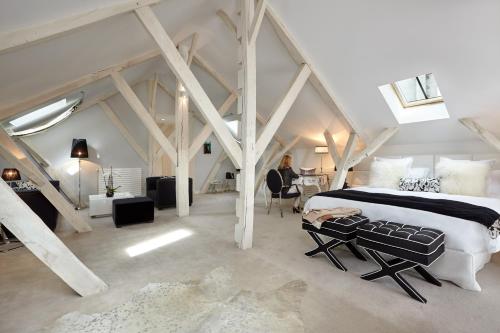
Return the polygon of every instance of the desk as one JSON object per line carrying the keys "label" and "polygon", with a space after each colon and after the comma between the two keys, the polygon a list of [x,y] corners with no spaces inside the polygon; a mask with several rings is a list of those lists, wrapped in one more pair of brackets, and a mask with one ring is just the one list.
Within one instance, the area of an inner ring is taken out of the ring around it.
{"label": "desk", "polygon": [[310,175],[302,175],[297,179],[293,180],[292,184],[295,184],[303,186],[315,186],[318,190],[317,194],[318,193],[323,191],[321,187],[321,185],[327,185],[328,188],[329,186],[329,182],[328,175],[326,174],[312,174]]}

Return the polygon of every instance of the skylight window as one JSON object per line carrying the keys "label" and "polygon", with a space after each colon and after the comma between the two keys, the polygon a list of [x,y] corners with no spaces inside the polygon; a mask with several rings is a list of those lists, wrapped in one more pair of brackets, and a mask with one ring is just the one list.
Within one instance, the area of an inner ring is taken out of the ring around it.
{"label": "skylight window", "polygon": [[29,113],[25,115],[10,121],[10,125],[11,124],[16,127],[20,127],[29,123],[38,121],[46,117],[52,113],[52,112],[57,111],[61,109],[67,105],[67,100],[65,98],[56,102]]}
{"label": "skylight window", "polygon": [[38,133],[56,125],[69,117],[76,110],[83,100],[83,92],[70,96],[68,96],[50,104],[42,107],[32,109],[22,116],[17,116],[6,120],[0,124],[0,126],[4,128],[10,136],[24,136]]}
{"label": "skylight window", "polygon": [[442,102],[443,99],[435,78],[433,74],[430,73],[395,82],[392,85],[403,107],[407,108],[415,106],[433,103]]}
{"label": "skylight window", "polygon": [[434,75],[430,73],[395,82],[380,86],[379,89],[390,109],[399,123],[404,124],[445,119],[450,117]]}

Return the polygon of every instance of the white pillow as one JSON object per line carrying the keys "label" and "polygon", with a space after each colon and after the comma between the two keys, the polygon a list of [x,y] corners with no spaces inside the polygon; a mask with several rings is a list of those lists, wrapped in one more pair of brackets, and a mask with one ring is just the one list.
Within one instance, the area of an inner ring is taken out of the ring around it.
{"label": "white pillow", "polygon": [[396,159],[378,158],[376,156],[371,165],[370,169],[369,186],[372,187],[380,188],[399,189],[399,180],[407,175],[413,162],[413,158],[409,157],[408,158]]}
{"label": "white pillow", "polygon": [[410,168],[408,173],[406,176],[406,178],[411,178],[415,179],[428,178],[430,170],[429,168]]}
{"label": "white pillow", "polygon": [[486,190],[486,194],[489,198],[490,197],[500,198],[500,170],[495,170],[491,171],[487,179]]}
{"label": "white pillow", "polygon": [[454,160],[447,158],[441,157],[439,162],[436,166],[436,177],[441,179],[441,192],[443,193],[474,196],[486,196],[486,181],[491,169],[492,163],[493,161],[488,160],[482,161],[458,160]]}

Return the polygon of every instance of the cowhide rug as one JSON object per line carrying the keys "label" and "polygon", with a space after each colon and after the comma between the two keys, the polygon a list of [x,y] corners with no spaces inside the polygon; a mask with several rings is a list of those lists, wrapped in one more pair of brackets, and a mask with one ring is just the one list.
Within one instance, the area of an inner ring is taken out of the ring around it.
{"label": "cowhide rug", "polygon": [[77,312],[67,314],[58,319],[46,332],[55,333],[140,333],[193,332],[274,332],[284,332],[288,333],[305,332],[299,311],[301,301],[306,290],[305,282],[298,280],[290,282],[275,290],[261,293],[237,289],[232,282],[231,275],[225,268],[217,268],[200,281],[164,283],[152,283],[141,289],[127,302],[108,311],[89,315]]}

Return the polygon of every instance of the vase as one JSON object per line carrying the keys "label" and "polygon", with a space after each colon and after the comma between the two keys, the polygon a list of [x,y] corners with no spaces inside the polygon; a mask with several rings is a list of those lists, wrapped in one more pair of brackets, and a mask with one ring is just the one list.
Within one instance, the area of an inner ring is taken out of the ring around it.
{"label": "vase", "polygon": [[114,196],[114,191],[107,190],[106,193],[106,197],[107,197],[109,198]]}

